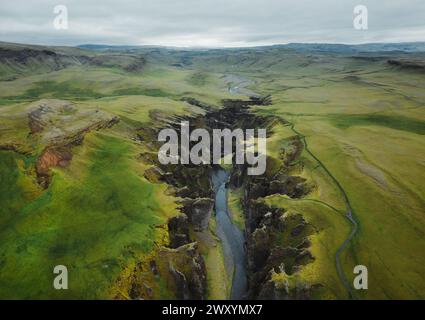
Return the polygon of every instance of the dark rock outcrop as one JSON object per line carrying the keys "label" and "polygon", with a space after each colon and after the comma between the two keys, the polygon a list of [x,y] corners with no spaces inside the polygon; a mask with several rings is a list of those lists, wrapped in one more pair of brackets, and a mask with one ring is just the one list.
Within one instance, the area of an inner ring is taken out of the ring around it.
{"label": "dark rock outcrop", "polygon": [[171,248],[177,248],[190,242],[189,231],[189,223],[188,219],[186,215],[183,214],[178,216],[170,218],[168,222],[168,229],[170,245]]}
{"label": "dark rock outcrop", "polygon": [[214,200],[210,198],[200,198],[194,199],[186,198],[181,201],[184,207],[183,211],[187,214],[187,215],[195,231],[202,231],[208,228],[209,221],[211,217],[214,206]]}
{"label": "dark rock outcrop", "polygon": [[175,288],[176,298],[179,299],[192,300],[190,299],[201,300],[205,299],[206,289],[207,284],[206,281],[206,271],[204,261],[198,250],[196,243],[190,243],[174,250],[168,249],[162,249],[160,254],[164,256],[165,260],[168,265],[168,271],[172,277],[174,283],[170,284],[176,287]]}

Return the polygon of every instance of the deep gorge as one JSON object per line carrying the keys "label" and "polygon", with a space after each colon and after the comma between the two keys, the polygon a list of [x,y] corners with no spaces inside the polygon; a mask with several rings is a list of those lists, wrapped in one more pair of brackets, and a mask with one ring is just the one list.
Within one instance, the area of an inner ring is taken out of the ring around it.
{"label": "deep gorge", "polygon": [[[151,271],[160,277],[165,277],[178,299],[206,299],[208,271],[199,250],[198,232],[207,231],[211,219],[214,213],[218,222],[223,209],[217,208],[217,192],[226,192],[226,188],[239,188],[243,190],[241,202],[245,219],[245,255],[233,256],[237,263],[245,264],[239,271],[234,273],[234,277],[246,277],[246,281],[238,279],[237,295],[232,288],[229,298],[268,299],[302,298],[309,299],[312,288],[307,285],[299,286],[295,288],[277,286],[272,277],[273,272],[291,274],[314,259],[308,249],[309,245],[308,235],[313,231],[300,214],[284,217],[285,209],[269,207],[262,199],[273,194],[283,194],[293,198],[301,198],[309,192],[311,185],[302,177],[290,175],[287,170],[295,158],[299,158],[304,144],[298,139],[292,138],[290,151],[283,150],[281,159],[267,158],[267,171],[261,176],[247,176],[247,165],[233,165],[227,173],[217,165],[163,165],[158,162],[156,151],[160,146],[155,143],[159,129],[167,127],[180,131],[180,121],[189,121],[192,130],[196,128],[203,128],[208,130],[228,128],[232,130],[236,128],[267,128],[268,135],[273,135],[273,126],[286,124],[284,120],[271,116],[260,116],[249,110],[252,105],[267,105],[271,103],[271,97],[255,98],[248,100],[223,100],[223,107],[218,109],[191,98],[183,99],[188,103],[199,107],[204,111],[204,115],[178,116],[168,117],[156,112],[150,116],[164,125],[160,128],[144,128],[139,130],[138,137],[139,141],[149,147],[151,151],[140,155],[142,161],[152,166],[145,171],[145,178],[153,183],[166,182],[170,187],[170,193],[180,198],[181,215],[169,219],[167,228],[169,239],[168,247],[160,249],[158,254],[149,263]],[[131,298],[149,298],[147,287],[134,282]],[[292,238],[288,247],[280,247],[277,240],[283,235]],[[213,182],[221,173],[226,175],[219,184]],[[220,191],[223,181],[225,189]],[[141,280],[136,275],[135,282]],[[134,270],[136,274],[142,270]],[[150,292],[151,298],[155,294]]]}

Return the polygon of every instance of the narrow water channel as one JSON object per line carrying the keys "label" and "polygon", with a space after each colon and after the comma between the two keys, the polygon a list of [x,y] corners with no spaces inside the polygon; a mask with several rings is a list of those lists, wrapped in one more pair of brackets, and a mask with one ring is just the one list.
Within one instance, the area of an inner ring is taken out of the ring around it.
{"label": "narrow water channel", "polygon": [[233,273],[232,286],[230,298],[233,300],[238,300],[246,298],[247,286],[246,259],[246,253],[244,244],[245,240],[244,233],[232,222],[227,205],[227,193],[226,182],[228,181],[229,175],[224,169],[216,169],[213,172],[211,177],[215,193],[215,207],[217,227],[217,236],[221,239],[223,247],[225,264],[228,272]]}

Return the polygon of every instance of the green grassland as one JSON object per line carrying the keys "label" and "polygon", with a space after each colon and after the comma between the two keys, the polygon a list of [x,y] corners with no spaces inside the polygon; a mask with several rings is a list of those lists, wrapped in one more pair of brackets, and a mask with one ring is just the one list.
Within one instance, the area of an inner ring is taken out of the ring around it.
{"label": "green grassland", "polygon": [[[22,71],[0,64],[0,98],[0,145],[13,145],[16,150],[0,150],[0,298],[109,298],[117,294],[116,278],[124,275],[142,257],[150,256],[164,240],[164,230],[154,226],[166,224],[168,217],[178,214],[176,198],[166,193],[164,184],[152,184],[143,177],[145,166],[138,158],[145,148],[133,139],[138,128],[156,125],[152,111],[170,115],[202,112],[180,100],[187,96],[218,106],[224,98],[244,98],[242,94],[229,93],[229,74],[235,79],[247,79],[248,89],[264,95],[272,94],[273,105],[253,107],[259,114],[279,116],[294,125],[276,127],[268,143],[269,156],[277,158],[280,149],[287,147],[288,138],[303,134],[314,159],[305,149],[302,155],[303,166],[294,166],[295,172],[308,179],[315,187],[307,197],[297,200],[277,195],[265,199],[270,205],[283,207],[290,213],[301,213],[316,231],[310,237],[314,261],[304,266],[294,279],[323,285],[314,298],[343,300],[349,296],[338,276],[335,264],[335,254],[350,232],[351,225],[345,217],[345,206],[342,195],[329,173],[339,182],[349,198],[359,229],[340,259],[345,275],[352,281],[354,265],[363,264],[369,268],[369,290],[355,292],[356,297],[364,299],[400,299],[425,298],[425,276],[422,271],[425,263],[425,195],[422,187],[424,179],[425,73],[404,70],[387,64],[385,58],[369,59],[329,53],[303,53],[280,48],[199,51],[139,50],[148,60],[140,72],[125,71],[115,57],[100,65],[74,64],[56,71],[37,62]],[[98,110],[106,116],[120,116],[120,122],[115,126],[86,134],[83,143],[72,148],[73,158],[68,168],[54,168],[52,182],[46,191],[35,182],[35,161],[47,144],[45,134],[61,129],[65,131],[90,123]],[[214,236],[214,221],[207,233],[195,235],[207,265],[208,297],[227,298],[230,290],[219,241]],[[75,114],[63,114],[52,120],[44,134],[29,135],[28,112],[41,102],[54,105],[58,99],[72,103],[77,110]],[[53,266],[58,264],[70,266],[70,290],[59,291],[52,289]],[[243,227],[237,189],[229,194],[229,205],[237,225]],[[100,54],[89,50],[61,48],[63,54],[83,53],[92,57]],[[157,298],[174,298],[160,282]],[[286,275],[274,274],[276,281],[289,281]],[[318,158],[328,171],[319,165]]]}
{"label": "green grassland", "polygon": [[[111,276],[119,272],[121,263],[129,258],[135,258],[133,252],[151,250],[155,238],[152,225],[164,222],[166,217],[170,214],[156,198],[156,193],[161,192],[160,188],[148,183],[140,176],[141,170],[131,163],[135,153],[135,147],[110,134],[93,134],[86,138],[84,146],[76,148],[74,158],[70,167],[64,170],[57,170],[51,185],[47,191],[25,203],[25,189],[11,190],[15,196],[11,197],[2,192],[2,203],[10,203],[8,208],[2,207],[2,217],[9,214],[8,221],[2,221],[2,261],[1,296],[12,298],[105,298],[106,289],[111,285]],[[73,290],[65,291],[54,290],[51,284],[51,269],[58,264],[66,264],[75,278],[71,280]],[[2,169],[2,174],[9,175],[8,179],[19,178],[14,174],[6,174]]]}

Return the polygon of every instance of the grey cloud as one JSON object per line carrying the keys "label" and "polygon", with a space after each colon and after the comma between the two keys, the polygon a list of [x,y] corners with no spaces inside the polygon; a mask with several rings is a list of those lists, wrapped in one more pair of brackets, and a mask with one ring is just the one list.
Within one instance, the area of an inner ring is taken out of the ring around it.
{"label": "grey cloud", "polygon": [[[156,44],[182,46],[192,45],[220,46],[257,45],[294,42],[327,42],[350,43],[396,41],[425,41],[425,1],[421,0],[239,0],[122,0],[118,1],[106,0],[101,2],[92,0],[42,0],[35,3],[22,0],[0,2],[0,40],[4,41],[62,45],[73,45],[85,43],[132,44]],[[353,16],[353,8],[359,4],[367,5],[369,12],[369,30],[365,31],[354,30],[352,26]],[[68,7],[69,17],[69,30],[55,30],[52,23],[54,18],[53,9],[56,4],[63,4]]]}

